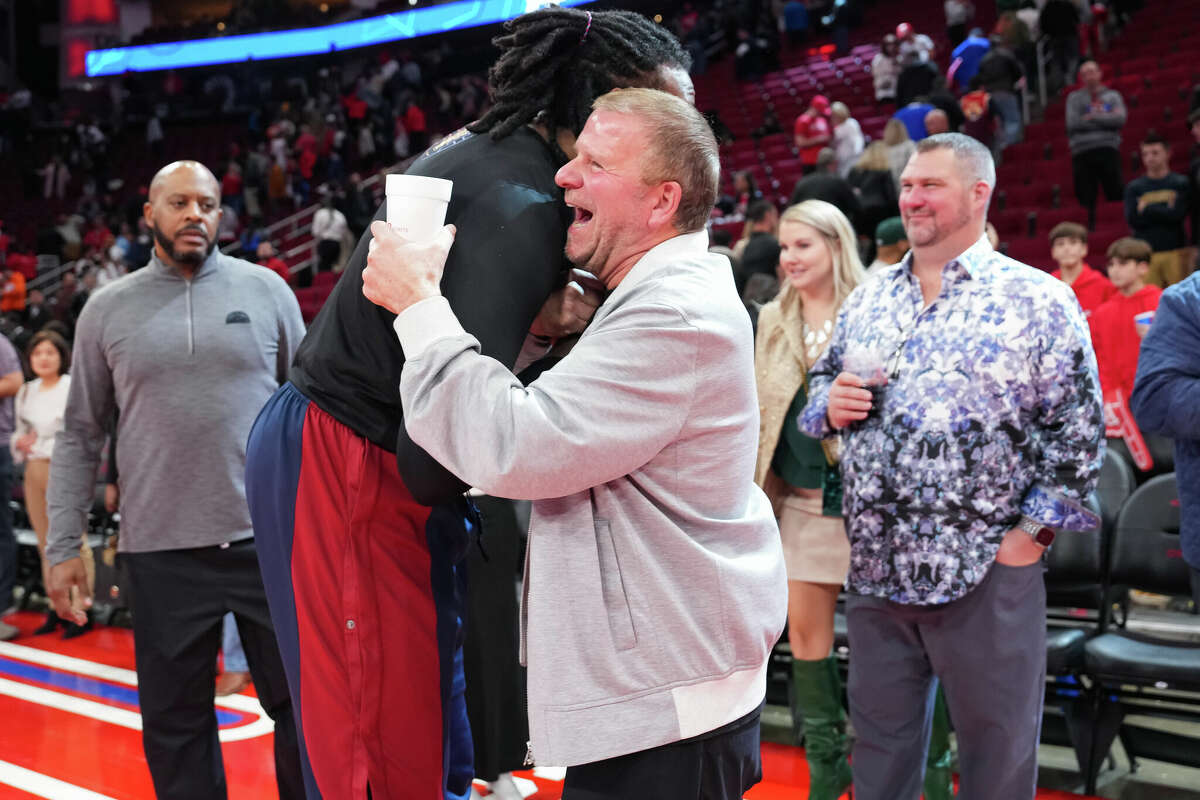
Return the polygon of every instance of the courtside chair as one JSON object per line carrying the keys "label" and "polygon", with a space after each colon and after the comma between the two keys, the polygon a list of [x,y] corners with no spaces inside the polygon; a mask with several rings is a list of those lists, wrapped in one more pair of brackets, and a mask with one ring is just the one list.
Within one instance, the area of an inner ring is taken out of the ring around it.
{"label": "courtside chair", "polygon": [[[1135,769],[1139,756],[1200,768],[1200,739],[1127,722],[1127,715],[1149,716],[1194,723],[1200,721],[1200,645],[1147,632],[1122,630],[1110,626],[1085,644],[1084,669],[1091,682],[1092,722],[1089,755],[1085,769],[1087,794],[1095,794],[1100,753],[1106,753],[1118,733]],[[1108,583],[1168,595],[1190,595],[1190,570],[1182,558],[1179,535],[1180,513],[1176,479],[1173,473],[1152,478],[1135,491],[1122,508],[1117,520]]]}

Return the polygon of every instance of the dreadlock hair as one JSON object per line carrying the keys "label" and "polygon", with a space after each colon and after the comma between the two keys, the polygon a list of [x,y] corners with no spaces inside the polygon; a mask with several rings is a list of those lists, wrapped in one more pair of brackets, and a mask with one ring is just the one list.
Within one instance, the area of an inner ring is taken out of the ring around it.
{"label": "dreadlock hair", "polygon": [[587,12],[572,8],[548,7],[518,17],[505,23],[505,33],[492,40],[502,53],[488,73],[494,106],[480,119],[467,127],[475,134],[487,133],[496,141],[532,121],[544,123],[552,131],[562,127],[577,135],[582,131],[594,100],[615,88],[639,87],[664,88],[656,72],[661,65],[688,70],[691,59],[671,33],[641,15],[626,11]]}

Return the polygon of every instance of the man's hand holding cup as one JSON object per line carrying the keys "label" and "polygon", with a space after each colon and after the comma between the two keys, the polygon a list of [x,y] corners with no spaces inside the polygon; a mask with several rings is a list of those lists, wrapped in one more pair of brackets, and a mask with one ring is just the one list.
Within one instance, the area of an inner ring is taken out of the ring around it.
{"label": "man's hand holding cup", "polygon": [[871,391],[864,387],[864,380],[855,374],[843,371],[836,377],[830,389],[827,410],[828,421],[832,427],[840,430],[854,423],[867,419],[873,407],[873,396]]}
{"label": "man's hand holding cup", "polygon": [[362,275],[364,296],[372,302],[398,314],[421,300],[440,295],[440,283],[445,265],[456,231],[453,225],[443,226],[432,240],[421,242],[406,241],[387,222],[376,221],[370,226],[373,239]]}

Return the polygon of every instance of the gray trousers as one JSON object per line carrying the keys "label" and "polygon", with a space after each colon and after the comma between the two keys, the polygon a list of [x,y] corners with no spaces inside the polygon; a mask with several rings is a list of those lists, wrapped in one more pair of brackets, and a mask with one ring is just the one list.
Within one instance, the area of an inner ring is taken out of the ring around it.
{"label": "gray trousers", "polygon": [[943,606],[909,606],[869,597],[850,596],[846,607],[850,653],[848,692],[851,717],[857,738],[853,754],[855,800],[916,800],[921,794],[929,727],[935,703],[935,675],[941,682],[957,737],[960,772],[959,797],[965,800],[1032,800],[1036,794],[1037,754],[1044,696],[1046,607],[1042,562],[1024,567],[993,566],[983,581],[966,596]]}

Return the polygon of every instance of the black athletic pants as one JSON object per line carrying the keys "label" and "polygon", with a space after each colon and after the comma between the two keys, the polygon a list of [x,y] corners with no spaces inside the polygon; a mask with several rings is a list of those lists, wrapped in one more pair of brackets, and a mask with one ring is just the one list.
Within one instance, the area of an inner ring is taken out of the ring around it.
{"label": "black athletic pants", "polygon": [[1116,148],[1101,147],[1074,154],[1072,161],[1075,194],[1080,203],[1089,213],[1088,228],[1094,227],[1095,209],[1099,188],[1103,188],[1106,197],[1109,202],[1123,200],[1124,185],[1121,178],[1120,154]]}
{"label": "black athletic pants", "polygon": [[214,682],[224,614],[233,611],[260,704],[275,723],[274,746],[276,775],[281,800],[304,799],[300,759],[288,687],[271,622],[253,539],[225,546],[156,552],[123,554],[120,559],[133,619],[139,702],[143,724],[143,746],[158,800],[223,800],[227,795],[214,703]]}
{"label": "black athletic pants", "polygon": [[741,800],[745,792],[761,780],[760,727],[761,706],[748,715],[716,730],[696,737],[649,750],[569,768],[566,775],[562,800],[722,800]]}
{"label": "black athletic pants", "polygon": [[336,240],[326,239],[318,242],[317,247],[318,262],[317,267],[317,272],[331,271],[336,264],[341,254],[341,243]]}

